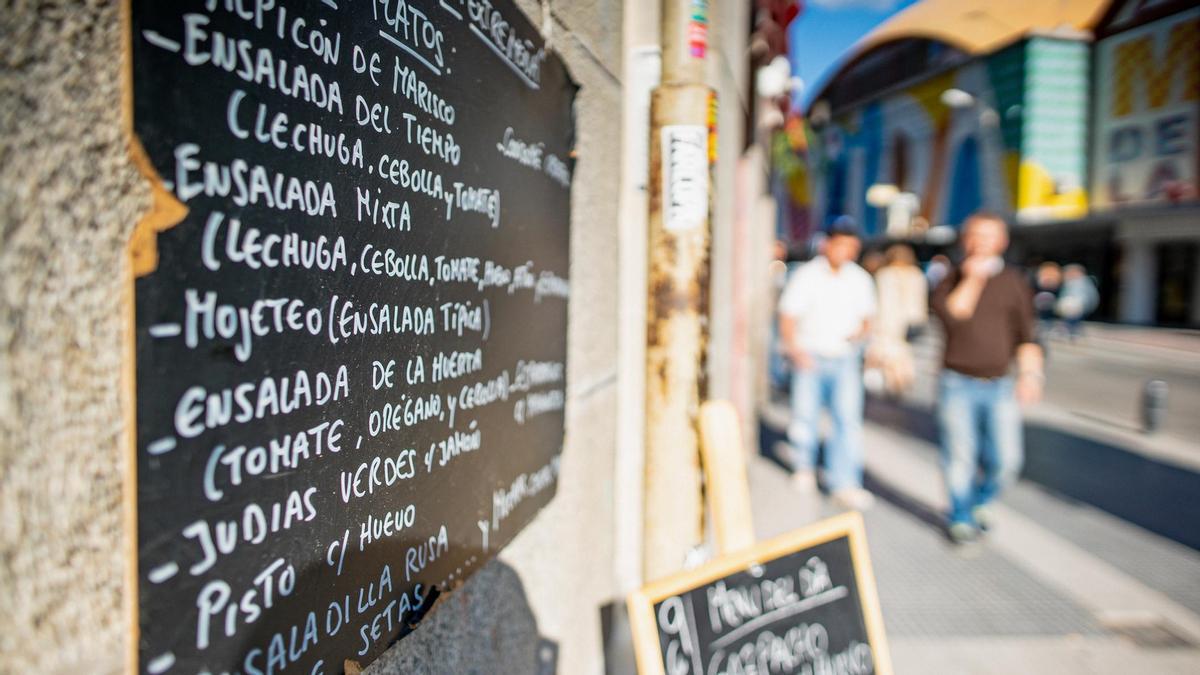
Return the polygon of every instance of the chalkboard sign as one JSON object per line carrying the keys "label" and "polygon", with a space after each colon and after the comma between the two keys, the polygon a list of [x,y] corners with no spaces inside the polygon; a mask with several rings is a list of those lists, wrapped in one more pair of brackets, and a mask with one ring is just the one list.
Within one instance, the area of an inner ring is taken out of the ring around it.
{"label": "chalkboard sign", "polygon": [[860,515],[851,512],[718,559],[703,566],[656,582],[632,594],[628,603],[637,654],[638,669],[640,674],[701,675],[736,674],[776,675],[790,673],[891,674],[891,668]]}
{"label": "chalkboard sign", "polygon": [[142,673],[341,673],[350,661],[364,666],[413,629],[438,596],[471,575],[524,527],[555,494],[564,429],[569,225],[575,86],[534,26],[510,0],[222,0],[183,2],[127,0],[128,109],[134,161],[151,180],[155,203],[132,238],[135,424],[137,667]]}

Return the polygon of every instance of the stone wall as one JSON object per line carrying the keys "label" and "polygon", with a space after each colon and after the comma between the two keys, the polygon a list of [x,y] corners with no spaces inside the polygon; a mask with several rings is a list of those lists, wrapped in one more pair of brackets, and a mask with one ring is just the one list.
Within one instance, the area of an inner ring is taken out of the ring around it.
{"label": "stone wall", "polygon": [[0,616],[0,672],[117,672],[127,652],[126,564],[130,540],[123,523],[123,479],[126,470],[125,415],[120,389],[127,331],[125,246],[134,224],[148,204],[148,190],[127,158],[122,122],[121,55],[122,35],[118,3],[102,0],[15,2],[0,18],[0,252],[0,593],[6,609]]}

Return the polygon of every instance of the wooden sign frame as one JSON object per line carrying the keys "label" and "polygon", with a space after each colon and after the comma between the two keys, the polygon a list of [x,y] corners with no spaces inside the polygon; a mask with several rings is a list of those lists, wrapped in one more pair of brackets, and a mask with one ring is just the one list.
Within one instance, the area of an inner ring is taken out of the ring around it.
{"label": "wooden sign frame", "polygon": [[848,539],[867,636],[875,663],[875,672],[879,675],[892,675],[892,667],[861,514],[851,511],[757,544],[751,547],[713,560],[701,566],[653,582],[628,595],[627,605],[634,642],[637,667],[639,675],[665,675],[654,609],[655,604],[667,598],[788,554],[844,537]]}

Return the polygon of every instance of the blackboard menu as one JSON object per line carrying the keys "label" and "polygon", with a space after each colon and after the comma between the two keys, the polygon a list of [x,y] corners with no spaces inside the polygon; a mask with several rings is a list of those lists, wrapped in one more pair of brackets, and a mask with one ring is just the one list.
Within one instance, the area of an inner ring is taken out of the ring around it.
{"label": "blackboard menu", "polygon": [[841,673],[859,675],[891,672],[859,516],[850,514],[765,543],[654,584],[633,595],[629,603],[640,672],[677,675]]}
{"label": "blackboard menu", "polygon": [[516,535],[555,494],[564,429],[569,223],[575,85],[535,28],[510,0],[220,0],[177,2],[128,0],[129,98],[134,160],[153,181],[157,202],[133,236],[138,667],[142,673],[340,673],[354,662],[364,666],[414,628],[440,594],[460,584]]}

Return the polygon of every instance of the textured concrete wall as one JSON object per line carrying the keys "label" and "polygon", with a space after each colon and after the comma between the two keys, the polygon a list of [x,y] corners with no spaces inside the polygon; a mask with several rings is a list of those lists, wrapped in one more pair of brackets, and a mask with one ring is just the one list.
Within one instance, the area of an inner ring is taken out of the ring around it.
{"label": "textured concrete wall", "polygon": [[125,242],[148,201],[148,192],[127,160],[121,120],[121,34],[118,4],[109,0],[16,1],[0,13],[0,599],[0,672],[114,672],[120,668],[125,651],[126,617],[123,602],[126,541],[122,512],[124,419],[119,390],[125,332],[123,307]]}
{"label": "textured concrete wall", "polygon": [[[123,521],[125,411],[120,393],[125,338],[125,246],[133,225],[148,206],[148,190],[127,159],[122,123],[120,3],[110,0],[15,0],[0,15],[0,599],[0,673],[108,673],[122,670],[131,622],[125,580],[130,538]],[[619,178],[621,0],[518,2],[551,38],[581,88],[577,104],[579,156],[573,194],[567,440],[557,498],[497,560],[440,603],[424,625],[379,661],[373,672],[542,672],[597,673],[603,671],[599,607],[613,595],[612,539],[617,297],[616,209]]]}

